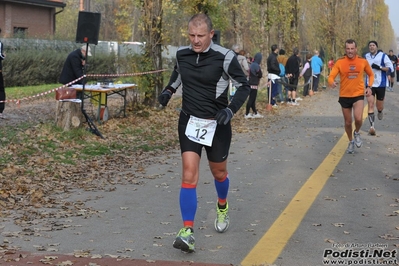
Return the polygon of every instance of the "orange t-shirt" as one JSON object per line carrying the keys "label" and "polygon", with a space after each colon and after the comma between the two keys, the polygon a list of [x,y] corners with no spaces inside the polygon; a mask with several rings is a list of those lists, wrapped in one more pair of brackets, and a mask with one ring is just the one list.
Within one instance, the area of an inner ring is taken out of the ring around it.
{"label": "orange t-shirt", "polygon": [[355,57],[351,59],[345,56],[337,60],[333,67],[328,79],[328,83],[330,86],[333,84],[334,80],[339,73],[340,77],[340,88],[339,97],[356,97],[364,95],[365,89],[364,74],[368,75],[369,80],[369,84],[373,84],[374,80],[373,72],[367,60],[363,58],[356,55]]}

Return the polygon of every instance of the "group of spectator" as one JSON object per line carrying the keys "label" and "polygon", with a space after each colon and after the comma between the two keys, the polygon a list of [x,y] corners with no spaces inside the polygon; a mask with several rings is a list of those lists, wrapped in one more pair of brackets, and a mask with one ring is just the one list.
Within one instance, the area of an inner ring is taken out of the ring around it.
{"label": "group of spectator", "polygon": [[[315,50],[313,54],[307,54],[304,63],[300,57],[300,52],[297,47],[293,48],[292,56],[287,56],[285,49],[280,49],[274,43],[271,47],[271,52],[267,59],[268,87],[269,104],[274,108],[278,108],[278,104],[287,102],[287,105],[296,106],[300,104],[297,102],[303,99],[297,95],[298,88],[303,85],[302,96],[306,97],[318,92],[320,76],[323,69],[323,62],[319,55],[319,51]],[[262,54],[257,52],[252,59],[245,50],[241,49],[239,45],[235,44],[231,47],[235,53],[243,71],[247,77],[251,89],[246,106],[245,118],[259,118],[264,117],[256,110],[256,100],[260,81],[263,76],[261,68]],[[329,69],[330,71],[334,62],[332,58],[329,63]],[[304,84],[299,86],[299,80],[304,77]]]}
{"label": "group of spectator", "polygon": [[[263,75],[261,68],[262,54],[258,52],[254,56],[253,60],[245,57],[246,51],[242,49],[240,51],[239,45],[233,45],[232,49],[236,54],[241,67],[248,80],[251,90],[247,102],[246,107],[245,118],[262,118],[264,115],[259,114],[256,107],[256,100],[258,91],[258,87],[261,79]],[[252,113],[249,112],[252,110]]]}
{"label": "group of spectator", "polygon": [[[310,91],[317,92],[318,90],[319,83],[321,72],[323,68],[323,62],[319,55],[319,51],[315,49],[314,55],[308,54],[306,55],[306,59],[303,64],[299,55],[301,53],[297,47],[293,48],[292,54],[290,57],[286,56],[286,51],[283,49],[278,49],[277,45],[271,45],[271,53],[267,60],[267,64],[269,83],[271,87],[271,103],[274,108],[278,107],[276,100],[277,95],[281,103],[284,103],[286,100],[288,105],[296,106],[300,104],[297,102],[303,99],[297,96],[297,91],[299,87],[299,82],[300,78],[304,77],[304,82],[302,95],[305,97],[310,95]],[[310,89],[310,80],[312,77],[312,86]],[[284,91],[288,92],[286,97]],[[279,78],[276,77],[278,74]]]}

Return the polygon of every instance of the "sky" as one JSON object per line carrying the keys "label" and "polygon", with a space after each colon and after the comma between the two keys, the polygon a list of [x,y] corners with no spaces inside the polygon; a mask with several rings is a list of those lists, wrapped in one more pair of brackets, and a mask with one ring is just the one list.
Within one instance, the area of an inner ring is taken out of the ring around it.
{"label": "sky", "polygon": [[385,4],[389,7],[389,17],[392,26],[397,37],[398,36],[399,38],[399,19],[398,12],[397,12],[399,9],[399,0],[385,0]]}

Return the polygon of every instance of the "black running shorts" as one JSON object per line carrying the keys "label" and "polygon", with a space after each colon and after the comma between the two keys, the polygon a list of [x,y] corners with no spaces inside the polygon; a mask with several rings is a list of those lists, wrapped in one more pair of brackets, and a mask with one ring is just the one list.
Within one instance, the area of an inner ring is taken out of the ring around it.
{"label": "black running shorts", "polygon": [[231,142],[232,134],[231,125],[230,121],[227,125],[217,125],[217,126],[211,147],[201,144],[195,142],[189,139],[185,134],[187,124],[189,120],[189,116],[182,111],[181,110],[178,125],[178,130],[181,152],[192,151],[197,153],[201,157],[202,148],[204,147],[207,153],[207,157],[209,161],[214,162],[222,162],[227,159]]}
{"label": "black running shorts", "polygon": [[342,108],[352,108],[354,103],[360,100],[364,100],[364,96],[359,96],[355,97],[339,97],[338,103],[339,102]]}
{"label": "black running shorts", "polygon": [[380,101],[383,101],[385,97],[385,93],[386,89],[385,87],[373,87],[371,88],[372,92],[372,95],[375,96],[376,99]]}

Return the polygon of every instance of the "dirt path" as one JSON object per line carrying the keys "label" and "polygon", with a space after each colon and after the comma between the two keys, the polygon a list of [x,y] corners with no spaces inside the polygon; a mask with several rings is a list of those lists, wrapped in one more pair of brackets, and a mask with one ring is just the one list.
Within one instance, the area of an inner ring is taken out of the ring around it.
{"label": "dirt path", "polygon": [[5,126],[17,126],[25,122],[42,123],[50,120],[55,119],[55,115],[56,101],[52,99],[39,99],[27,102],[22,102],[18,104],[14,102],[10,103],[6,103],[6,107],[3,113],[5,118],[6,119],[0,119],[0,127]]}

